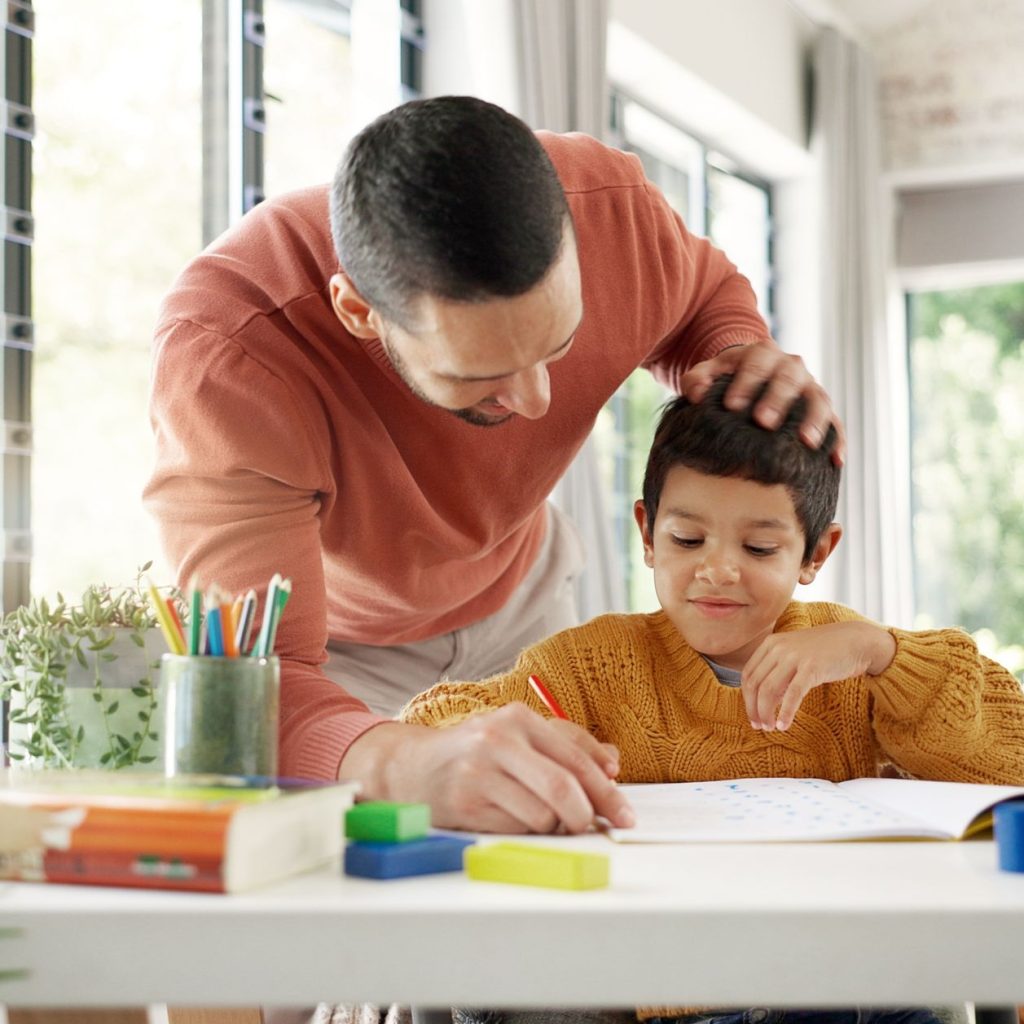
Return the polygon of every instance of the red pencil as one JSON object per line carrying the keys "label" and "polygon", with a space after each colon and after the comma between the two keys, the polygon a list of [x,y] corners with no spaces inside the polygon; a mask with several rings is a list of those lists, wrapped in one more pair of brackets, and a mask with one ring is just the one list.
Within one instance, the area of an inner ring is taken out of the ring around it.
{"label": "red pencil", "polygon": [[565,720],[569,719],[556,700],[546,687],[536,675],[531,674],[528,678],[529,683],[531,687],[550,712],[556,717]]}

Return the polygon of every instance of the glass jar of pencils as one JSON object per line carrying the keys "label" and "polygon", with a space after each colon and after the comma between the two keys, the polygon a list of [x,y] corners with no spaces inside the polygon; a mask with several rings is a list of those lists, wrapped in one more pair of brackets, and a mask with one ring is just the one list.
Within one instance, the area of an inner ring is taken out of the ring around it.
{"label": "glass jar of pencils", "polygon": [[274,777],[278,770],[278,728],[280,669],[278,657],[230,657],[164,654],[161,661],[160,704],[164,718],[164,766],[167,777],[187,773]]}

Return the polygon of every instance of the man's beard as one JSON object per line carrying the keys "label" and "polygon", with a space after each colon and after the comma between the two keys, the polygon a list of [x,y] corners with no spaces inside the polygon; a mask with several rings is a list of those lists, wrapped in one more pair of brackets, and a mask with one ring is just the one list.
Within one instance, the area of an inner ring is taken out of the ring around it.
{"label": "man's beard", "polygon": [[395,371],[413,394],[425,403],[448,413],[474,426],[487,427],[499,426],[509,421],[515,414],[511,412],[504,416],[490,417],[474,408],[452,409],[439,405],[423,392],[412,378],[405,363],[396,349],[388,341],[382,334],[380,340],[385,352]]}

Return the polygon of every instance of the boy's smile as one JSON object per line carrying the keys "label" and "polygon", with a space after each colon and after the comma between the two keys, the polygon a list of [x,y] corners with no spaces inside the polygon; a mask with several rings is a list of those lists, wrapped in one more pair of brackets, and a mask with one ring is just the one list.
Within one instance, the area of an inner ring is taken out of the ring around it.
{"label": "boy's smile", "polygon": [[635,513],[644,541],[646,563],[653,568],[657,594],[664,611],[685,640],[698,652],[726,667],[741,669],[775,624],[790,601],[797,582],[810,583],[821,563],[815,560],[803,564],[805,537],[788,490],[782,484],[768,485],[740,478],[711,476],[677,464],[666,474],[652,534],[647,531],[643,502],[637,502]]}

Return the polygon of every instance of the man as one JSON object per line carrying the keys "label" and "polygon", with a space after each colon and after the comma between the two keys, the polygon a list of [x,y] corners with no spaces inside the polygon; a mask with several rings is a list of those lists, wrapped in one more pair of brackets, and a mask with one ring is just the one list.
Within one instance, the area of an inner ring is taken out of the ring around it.
{"label": "man", "polygon": [[582,556],[571,527],[545,500],[585,439],[600,409],[632,370],[643,364],[676,391],[697,400],[716,374],[735,372],[730,399],[743,406],[756,386],[771,381],[755,413],[769,427],[799,394],[809,403],[802,436],[816,446],[834,417],[828,398],[797,359],[774,348],[747,281],[705,240],[692,236],[641,172],[639,161],[584,136],[537,134],[499,108],[472,98],[445,97],[401,105],[366,128],[351,144],[331,190],[315,187],[262,204],[188,266],[164,303],[156,335],[152,412],[159,454],[146,497],[182,582],[193,575],[235,591],[262,585],[278,570],[294,582],[276,645],[282,660],[281,769],[285,775],[358,778],[365,796],[429,802],[436,824],[507,832],[585,829],[596,812],[625,827],[632,813],[613,785],[618,755],[569,722],[548,721],[517,706],[440,731],[387,721],[409,697],[442,677],[478,678],[509,667],[522,647],[574,622],[568,599]]}

